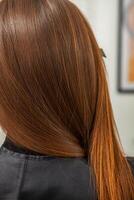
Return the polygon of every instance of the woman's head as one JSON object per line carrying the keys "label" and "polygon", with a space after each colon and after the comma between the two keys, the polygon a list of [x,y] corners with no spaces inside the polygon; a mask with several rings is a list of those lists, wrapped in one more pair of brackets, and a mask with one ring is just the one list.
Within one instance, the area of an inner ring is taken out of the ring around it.
{"label": "woman's head", "polygon": [[[96,183],[98,190],[98,195],[100,200],[115,200],[128,199],[128,197],[132,197],[133,181],[128,164],[118,144],[116,136],[117,133],[109,97],[104,64],[101,53],[89,24],[78,8],[74,4],[67,0],[3,0],[0,4],[0,123],[3,129],[12,140],[18,144],[41,153],[49,154],[59,156],[73,157],[86,156],[91,164],[93,168],[96,179]],[[125,184],[123,181],[126,173],[129,177]],[[115,169],[119,174],[119,178],[115,179]],[[122,186],[127,188],[122,192]],[[106,180],[104,175],[109,178]],[[131,183],[131,189],[128,189]]]}
{"label": "woman's head", "polygon": [[[36,144],[36,150],[39,151],[42,143],[46,142],[46,153],[52,153],[52,148],[50,144],[53,140],[53,148],[55,145],[55,154],[61,154],[61,147],[64,147],[66,155],[71,156],[83,155],[83,145],[87,145],[87,139],[83,140],[85,137],[90,135],[89,131],[92,127],[96,108],[99,87],[98,83],[102,66],[98,68],[97,62],[102,61],[99,49],[87,22],[76,7],[68,1],[55,0],[18,0],[10,1],[5,0],[0,7],[1,18],[0,19],[0,61],[1,65],[0,70],[0,104],[6,116],[6,123],[8,127],[8,135],[18,143],[23,144],[23,140],[29,144],[26,145],[32,145]],[[104,79],[100,86],[102,87]],[[3,123],[5,123],[5,118]]]}

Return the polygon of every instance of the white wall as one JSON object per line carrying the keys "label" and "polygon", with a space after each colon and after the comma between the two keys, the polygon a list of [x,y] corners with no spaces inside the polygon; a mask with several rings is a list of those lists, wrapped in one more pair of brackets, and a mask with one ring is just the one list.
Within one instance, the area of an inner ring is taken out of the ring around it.
{"label": "white wall", "polygon": [[[133,155],[134,157],[134,132],[133,134],[134,128],[134,95],[122,94],[118,93],[116,88],[117,88],[116,82],[117,76],[117,57],[118,45],[117,47],[118,41],[118,6],[119,0],[72,0],[73,2],[77,4],[84,13],[87,18],[89,19],[90,24],[91,24],[95,34],[101,48],[102,47],[103,48],[107,56],[106,62],[108,74],[109,74],[109,85],[111,97],[117,125],[123,146],[125,151],[127,155]],[[2,142],[4,137],[1,134],[0,141],[1,142]]]}
{"label": "white wall", "polygon": [[1,129],[0,130],[0,147],[3,142],[5,138],[5,134],[3,133]]}

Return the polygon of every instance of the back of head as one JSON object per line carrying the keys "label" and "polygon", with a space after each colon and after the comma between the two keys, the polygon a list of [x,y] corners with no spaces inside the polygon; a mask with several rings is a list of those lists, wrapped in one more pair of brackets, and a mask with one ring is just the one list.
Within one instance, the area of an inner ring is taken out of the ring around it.
{"label": "back of head", "polygon": [[99,48],[89,24],[78,8],[74,4],[67,0],[3,0],[0,4],[0,123],[3,129],[11,140],[20,145],[41,153],[58,156],[73,157],[86,157],[93,169],[96,180],[96,184],[99,200],[123,200],[134,199],[134,181],[129,166],[117,139],[117,132],[110,101],[105,73],[105,65]]}

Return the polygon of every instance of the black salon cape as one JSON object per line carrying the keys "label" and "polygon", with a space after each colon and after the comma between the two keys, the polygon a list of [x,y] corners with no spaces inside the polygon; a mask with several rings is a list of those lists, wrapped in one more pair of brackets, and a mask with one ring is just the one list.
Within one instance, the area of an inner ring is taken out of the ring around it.
{"label": "black salon cape", "polygon": [[[57,157],[44,155],[25,149],[20,148],[13,143],[6,137],[5,141],[0,148],[0,200],[97,200],[95,189],[93,182],[93,178],[92,174],[86,158],[73,158]],[[127,157],[129,163],[130,163],[133,174],[134,172],[134,157]]]}

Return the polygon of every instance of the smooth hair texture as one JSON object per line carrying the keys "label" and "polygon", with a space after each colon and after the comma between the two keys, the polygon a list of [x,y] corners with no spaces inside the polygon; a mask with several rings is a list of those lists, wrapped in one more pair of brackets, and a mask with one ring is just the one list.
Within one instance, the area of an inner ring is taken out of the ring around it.
{"label": "smooth hair texture", "polygon": [[10,139],[19,145],[41,153],[51,155],[63,157],[87,157],[88,163],[92,168],[95,179],[95,183],[99,200],[134,200],[134,180],[133,175],[122,148],[119,136],[114,118],[109,95],[106,76],[105,64],[90,25],[79,9],[71,2],[67,0],[3,0],[0,4],[0,123],[2,128]]}

